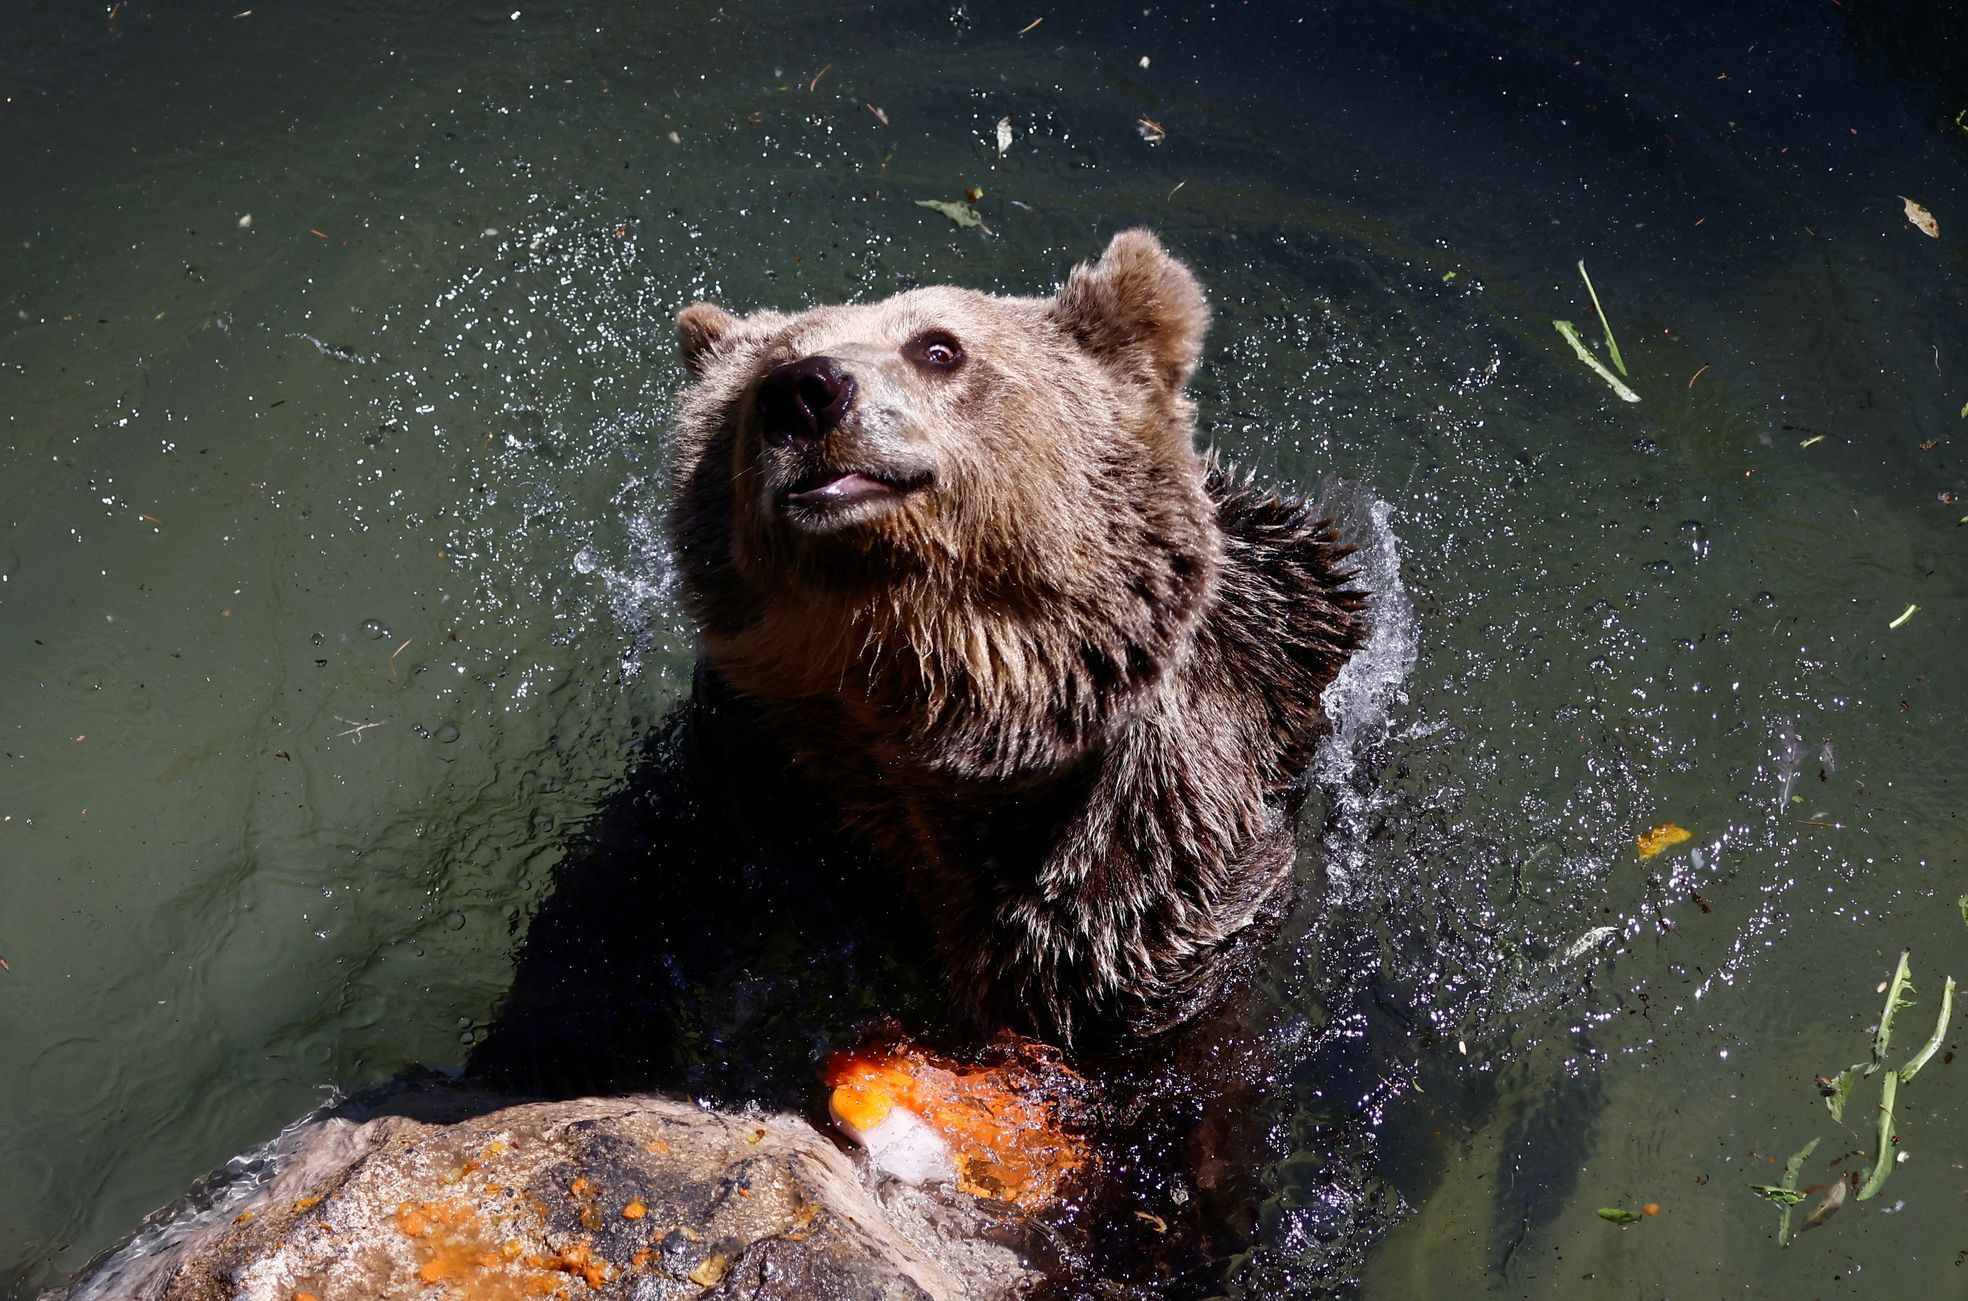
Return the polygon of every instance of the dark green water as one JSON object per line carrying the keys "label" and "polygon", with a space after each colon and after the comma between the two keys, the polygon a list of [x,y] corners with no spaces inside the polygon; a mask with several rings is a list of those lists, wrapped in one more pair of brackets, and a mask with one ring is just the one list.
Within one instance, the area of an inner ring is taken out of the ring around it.
{"label": "dark green water", "polygon": [[[1807,1184],[1867,1162],[1871,1094],[1835,1127],[1811,1078],[1864,1058],[1893,956],[1910,946],[1919,990],[1893,1058],[1926,1036],[1944,971],[1968,978],[1963,914],[1968,494],[1968,22],[1947,6],[1122,5],[1102,13],[981,5],[160,5],[19,7],[0,55],[0,956],[0,1283],[29,1295],[327,1094],[462,1060],[496,1008],[552,863],[686,684],[691,653],[657,532],[674,310],[702,295],[738,308],[873,296],[929,280],[1038,293],[1123,225],[1149,223],[1200,270],[1219,313],[1198,390],[1212,439],[1257,472],[1386,516],[1380,574],[1406,588],[1415,663],[1384,643],[1312,828],[1332,876],[1304,938],[1281,945],[1275,979],[1301,1006],[1292,1157],[1271,1172],[1273,1244],[1304,1259],[1297,1290],[1355,1277],[1363,1297],[1925,1295],[1961,1289],[1968,1088],[1949,1053],[1900,1095],[1901,1163],[1882,1194],[1778,1251],[1774,1209],[1745,1190],[1818,1135]],[[1621,404],[1550,328],[1557,316],[1599,333],[1573,263],[1587,260],[1643,401]],[[914,206],[981,185],[988,235]],[[1695,838],[1642,863],[1635,833],[1671,820]],[[1649,1202],[1660,1214],[1622,1230],[1594,1211]],[[1900,195],[1933,211],[1938,241],[1907,223]]]}

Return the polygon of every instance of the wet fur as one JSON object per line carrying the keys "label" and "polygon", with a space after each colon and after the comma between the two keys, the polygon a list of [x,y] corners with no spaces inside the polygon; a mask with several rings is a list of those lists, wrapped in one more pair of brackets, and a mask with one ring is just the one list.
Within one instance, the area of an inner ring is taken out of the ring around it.
{"label": "wet fur", "polygon": [[[1067,1042],[1153,1035],[1209,1010],[1241,968],[1235,957],[1289,901],[1300,777],[1325,726],[1319,698],[1360,641],[1363,602],[1331,527],[1305,504],[1246,486],[1194,450],[1195,410],[1182,390],[1197,362],[1209,311],[1193,276],[1145,232],[1125,232],[1050,299],[997,298],[948,287],[913,291],[878,304],[736,318],[700,303],[678,320],[684,354],[694,373],[672,450],[671,537],[710,668],[755,706],[806,769],[835,794],[845,827],[864,836],[910,881],[963,1003],[984,1020]],[[818,538],[788,527],[769,499],[773,463],[756,427],[755,385],[774,364],[824,352],[860,358],[871,394],[862,413],[819,452],[839,467],[933,464],[934,484],[870,523]],[[925,329],[949,329],[967,356],[954,376],[922,376],[885,353]]]}

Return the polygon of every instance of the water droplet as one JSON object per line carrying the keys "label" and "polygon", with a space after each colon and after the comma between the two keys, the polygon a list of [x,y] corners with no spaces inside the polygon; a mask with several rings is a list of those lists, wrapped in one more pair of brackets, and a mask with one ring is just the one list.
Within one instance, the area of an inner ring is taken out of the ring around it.
{"label": "water droplet", "polygon": [[467,920],[465,914],[458,910],[454,910],[446,917],[446,922],[449,928],[454,931],[462,930],[465,926]]}
{"label": "water droplet", "polygon": [[320,632],[314,632],[311,637],[311,643],[317,647],[325,643],[325,636]]}
{"label": "water droplet", "polygon": [[379,640],[387,635],[387,630],[378,620],[365,620],[360,626],[360,630],[367,639],[374,640]]}
{"label": "water droplet", "polygon": [[438,727],[432,734],[433,739],[443,744],[450,744],[456,742],[461,734],[459,728],[453,724],[446,723]]}
{"label": "water droplet", "polygon": [[1710,544],[1705,526],[1698,521],[1690,519],[1682,521],[1678,527],[1681,540],[1690,547],[1696,560],[1704,559],[1708,553]]}
{"label": "water droplet", "polygon": [[576,572],[583,574],[591,574],[598,568],[598,558],[592,547],[584,547],[574,556],[573,563]]}

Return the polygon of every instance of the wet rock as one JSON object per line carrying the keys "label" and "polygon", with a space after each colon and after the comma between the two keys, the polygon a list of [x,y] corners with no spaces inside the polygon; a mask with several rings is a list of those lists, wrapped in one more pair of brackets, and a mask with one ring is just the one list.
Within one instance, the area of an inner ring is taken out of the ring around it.
{"label": "wet rock", "polygon": [[1034,1278],[1011,1249],[997,1243],[987,1208],[950,1206],[900,1188],[878,1201],[834,1142],[796,1116],[725,1114],[652,1095],[524,1103],[455,1088],[400,1095],[381,1109],[338,1108],[297,1123],[266,1148],[240,1159],[93,1265],[61,1295],[71,1301],[276,1301],[417,1298],[498,1301],[548,1297],[666,1301],[670,1298],[979,1299],[1018,1295]]}

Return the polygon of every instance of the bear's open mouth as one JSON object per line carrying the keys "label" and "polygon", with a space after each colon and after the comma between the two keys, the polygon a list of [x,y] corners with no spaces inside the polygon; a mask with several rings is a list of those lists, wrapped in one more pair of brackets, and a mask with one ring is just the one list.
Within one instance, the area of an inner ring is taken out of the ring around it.
{"label": "bear's open mouth", "polygon": [[788,514],[813,520],[826,519],[862,506],[879,506],[898,501],[909,492],[926,484],[927,475],[890,475],[874,472],[821,467],[806,472],[792,482],[782,495],[782,507]]}
{"label": "bear's open mouth", "polygon": [[878,477],[854,471],[822,470],[802,477],[786,493],[786,502],[804,505],[822,505],[845,504],[898,494],[896,486]]}

